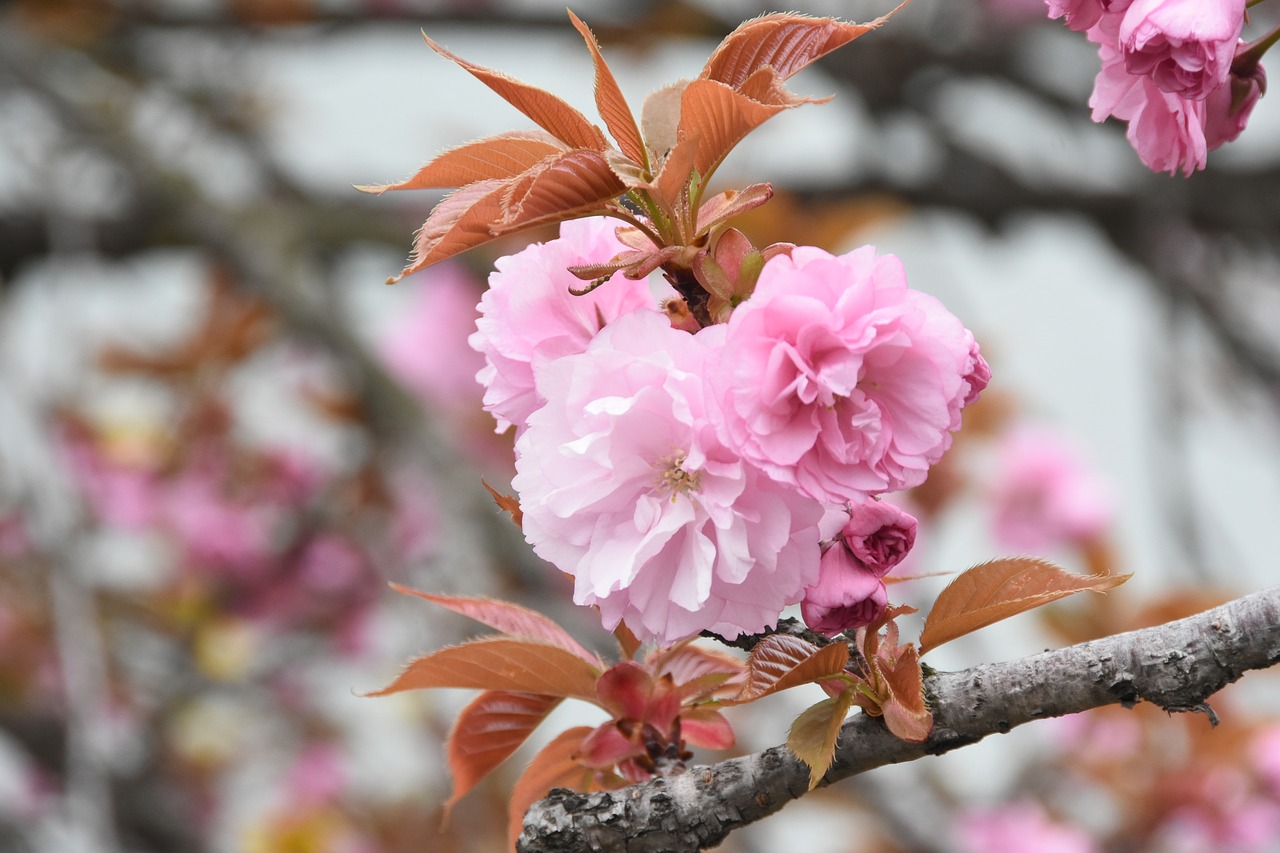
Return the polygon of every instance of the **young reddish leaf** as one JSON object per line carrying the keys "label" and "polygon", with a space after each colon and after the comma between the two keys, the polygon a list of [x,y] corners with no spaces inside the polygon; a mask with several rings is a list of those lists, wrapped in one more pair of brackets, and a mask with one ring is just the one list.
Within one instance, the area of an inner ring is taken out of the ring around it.
{"label": "young reddish leaf", "polygon": [[454,782],[453,792],[444,807],[446,819],[454,804],[473,788],[480,780],[519,748],[551,711],[562,701],[560,697],[504,691],[485,691],[478,696],[458,715],[447,741],[448,762]]}
{"label": "young reddish leaf", "polygon": [[619,645],[620,651],[623,657],[628,660],[634,659],[636,652],[640,647],[641,643],[631,630],[626,626],[625,622],[620,621],[613,634]]}
{"label": "young reddish leaf", "polygon": [[518,528],[522,528],[523,515],[517,497],[513,495],[503,495],[498,492],[482,479],[482,485],[489,492],[500,509],[507,513]]}
{"label": "young reddish leaf", "polygon": [[648,95],[642,104],[641,117],[641,125],[648,152],[651,169],[657,169],[677,143],[677,133],[680,121],[682,92],[690,81],[681,80],[658,89]]}
{"label": "young reddish leaf", "polygon": [[699,209],[697,228],[699,234],[706,233],[730,219],[762,205],[773,197],[773,187],[766,182],[749,186],[741,190],[727,190],[704,200]]}
{"label": "young reddish leaf", "polygon": [[561,627],[548,617],[540,613],[513,603],[481,597],[454,596],[429,593],[391,582],[391,587],[397,592],[418,597],[484,624],[513,638],[550,644],[573,654],[594,667],[601,665],[598,657],[588,652]]}
{"label": "young reddish leaf", "polygon": [[598,674],[596,668],[577,655],[558,647],[545,644],[504,638],[485,638],[441,649],[413,660],[391,684],[366,696],[377,697],[413,689],[450,687],[534,693],[596,701],[595,684]]}
{"label": "young reddish leaf", "polygon": [[894,11],[868,24],[857,24],[826,18],[816,18],[790,13],[766,14],[741,24],[716,48],[700,75],[702,79],[716,80],[737,88],[761,67],[773,67],[784,80],[819,58],[877,27],[898,10]]}
{"label": "young reddish leaf", "polygon": [[702,137],[694,133],[683,136],[667,154],[653,182],[653,192],[655,199],[665,207],[664,212],[670,217],[674,217],[677,202],[685,191],[694,173],[695,163],[703,142]]}
{"label": "young reddish leaf", "polygon": [[565,146],[553,137],[540,131],[504,133],[478,140],[447,150],[422,167],[411,177],[401,182],[387,185],[356,187],[362,191],[381,194],[386,191],[461,187],[480,180],[505,179],[518,175],[550,156],[565,151]]}
{"label": "young reddish leaf", "polygon": [[590,789],[595,772],[573,759],[583,739],[592,729],[584,725],[566,730],[554,739],[536,755],[512,791],[509,810],[508,839],[510,848],[514,849],[522,828],[525,813],[531,805],[544,797],[553,787],[563,787],[584,792]]}
{"label": "young reddish leaf", "polygon": [[809,790],[813,790],[824,776],[832,761],[838,736],[842,725],[853,703],[853,689],[842,692],[834,697],[825,699],[807,709],[796,718],[788,732],[787,747],[811,768]]}
{"label": "young reddish leaf", "polygon": [[609,131],[617,142],[621,152],[638,164],[647,164],[647,156],[644,144],[634,118],[616,81],[602,56],[597,39],[586,24],[570,10],[569,15],[573,25],[582,36],[592,54],[595,65],[595,96],[597,108]]}
{"label": "young reddish leaf", "polygon": [[445,197],[431,212],[416,236],[413,254],[408,265],[398,275],[388,279],[388,283],[393,283],[432,264],[494,239],[490,226],[502,216],[501,196],[509,180],[491,179],[475,182],[463,187]]}
{"label": "young reddish leaf", "polygon": [[922,672],[917,651],[913,644],[902,647],[900,656],[891,669],[881,667],[881,672],[890,690],[889,700],[881,708],[886,725],[894,735],[905,741],[917,743],[926,739],[932,729],[933,719],[924,702]]}
{"label": "young reddish leaf", "polygon": [[492,229],[495,234],[507,234],[541,224],[560,221],[589,213],[602,212],[604,204],[626,191],[626,187],[613,171],[604,155],[597,151],[577,150],[546,159],[510,182],[502,197],[503,215]]}
{"label": "young reddish leaf", "polygon": [[616,719],[627,718],[646,719],[650,699],[654,689],[654,680],[646,668],[633,661],[623,661],[611,667],[600,676],[596,684],[596,692],[600,705]]}
{"label": "young reddish leaf", "polygon": [[736,741],[732,727],[724,715],[714,708],[701,707],[684,711],[680,716],[682,737],[691,744],[701,748],[722,750],[732,747]]}
{"label": "young reddish leaf", "polygon": [[746,670],[744,662],[737,658],[719,651],[689,644],[683,644],[671,649],[654,654],[648,662],[657,675],[670,674],[677,688],[692,684],[713,684],[707,677],[720,676],[716,686],[723,685],[730,680],[736,680],[745,676]]}
{"label": "young reddish leaf", "polygon": [[754,647],[748,660],[748,678],[742,692],[726,704],[742,704],[799,684],[817,681],[842,673],[849,657],[848,647],[843,643],[836,643],[820,648],[802,639],[788,635],[772,634]]}
{"label": "young reddish leaf", "polygon": [[504,74],[469,62],[457,56],[428,37],[423,33],[423,37],[429,46],[442,56],[451,60],[466,70],[552,135],[572,148],[583,148],[602,151],[608,147],[602,132],[581,113],[559,97],[543,89],[530,85]]}
{"label": "young reddish leaf", "polygon": [[1029,558],[1009,558],[995,560],[973,567],[959,575],[942,591],[926,619],[920,640],[921,654],[946,642],[1006,618],[1084,590],[1104,592],[1124,583],[1131,575],[1076,575],[1048,562]]}
{"label": "young reddish leaf", "polygon": [[695,136],[701,138],[693,166],[704,181],[736,144],[750,132],[789,105],[763,104],[741,94],[723,83],[713,80],[694,80],[684,90],[681,103],[680,137]]}

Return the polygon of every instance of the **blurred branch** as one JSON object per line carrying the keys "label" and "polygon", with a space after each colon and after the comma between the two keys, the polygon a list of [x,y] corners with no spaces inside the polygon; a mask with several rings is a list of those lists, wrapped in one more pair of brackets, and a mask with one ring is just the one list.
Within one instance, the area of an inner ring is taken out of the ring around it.
{"label": "blurred branch", "polygon": [[[1117,704],[1129,707],[1146,700],[1168,711],[1200,711],[1217,720],[1206,700],[1246,672],[1280,663],[1280,587],[1273,587],[1188,618],[1013,661],[926,676],[925,685],[935,728],[923,743],[907,743],[891,734],[880,719],[857,714],[843,725],[833,764],[822,781],[826,785],[879,767],[949,752],[1031,721]],[[689,853],[719,844],[732,831],[769,815],[808,792],[809,768],[782,745],[761,752],[616,791],[584,794],[558,789],[528,811],[518,849],[523,853],[566,853],[606,849],[631,853]]]}
{"label": "blurred branch", "polygon": [[[456,519],[465,518],[474,523],[450,525],[455,538],[474,530],[474,539],[462,545],[459,556],[468,564],[488,554],[497,555],[511,568],[525,567],[525,576],[538,577],[541,566],[493,505],[468,467],[464,467],[418,404],[381,367],[339,319],[317,285],[316,263],[298,206],[280,198],[265,199],[249,210],[228,210],[203,197],[188,181],[161,166],[147,149],[109,121],[110,106],[80,101],[75,94],[53,82],[65,76],[57,72],[89,62],[85,56],[48,46],[38,50],[11,31],[0,32],[0,67],[47,102],[66,126],[113,158],[127,173],[148,208],[170,210],[171,227],[190,244],[204,247],[235,271],[243,287],[267,300],[297,334],[336,355],[355,378],[355,391],[375,433],[394,447],[410,448],[426,462],[437,480],[440,493],[451,497],[444,509]],[[117,112],[124,110],[136,95],[126,82],[95,68],[98,97],[106,88]]]}

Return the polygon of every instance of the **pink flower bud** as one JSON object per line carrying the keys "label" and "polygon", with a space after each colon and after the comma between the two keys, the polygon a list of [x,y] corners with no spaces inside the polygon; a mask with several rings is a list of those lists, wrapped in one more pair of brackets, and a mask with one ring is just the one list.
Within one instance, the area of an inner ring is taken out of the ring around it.
{"label": "pink flower bud", "polygon": [[1266,76],[1264,68],[1256,61],[1245,68],[1233,67],[1227,84],[1211,92],[1205,102],[1205,132],[1207,148],[1213,150],[1225,143],[1235,140],[1242,133],[1257,102],[1266,90]]}
{"label": "pink flower bud", "polygon": [[915,542],[918,526],[917,519],[893,504],[874,500],[852,506],[849,520],[842,529],[839,537],[852,556],[860,562],[862,567],[878,578],[900,563],[908,554]]}
{"label": "pink flower bud", "polygon": [[1202,100],[1226,82],[1243,24],[1245,0],[1135,0],[1124,15],[1119,31],[1120,45],[1126,68],[1130,74],[1149,76],[1160,90],[1194,100]]}
{"label": "pink flower bud", "polygon": [[833,637],[846,630],[870,624],[882,614],[887,605],[887,590],[882,580],[861,565],[841,543],[836,542],[829,548],[820,561],[818,582],[805,590],[805,597],[801,603],[801,613],[806,624],[816,632]]}

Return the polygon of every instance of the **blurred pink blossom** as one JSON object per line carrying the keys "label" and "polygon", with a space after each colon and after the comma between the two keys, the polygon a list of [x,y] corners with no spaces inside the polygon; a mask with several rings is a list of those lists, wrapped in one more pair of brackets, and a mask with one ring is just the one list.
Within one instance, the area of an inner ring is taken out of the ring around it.
{"label": "blurred pink blossom", "polygon": [[412,303],[390,328],[381,343],[380,352],[391,373],[424,401],[435,406],[467,412],[481,408],[482,391],[474,377],[485,365],[484,356],[468,345],[468,338],[475,330],[480,289],[463,268],[455,264],[441,264],[431,269],[417,286]]}
{"label": "blurred pink blossom", "polygon": [[753,296],[735,310],[727,324],[727,339],[711,380],[724,409],[723,437],[727,445],[774,478],[794,486],[818,500],[839,503],[919,485],[952,442],[951,432],[960,427],[960,411],[990,377],[970,332],[933,297],[908,288],[901,262],[893,255],[879,255],[871,245],[838,257],[812,247],[801,247],[767,262]]}
{"label": "blurred pink blossom", "polygon": [[997,809],[975,810],[962,815],[957,826],[957,837],[961,848],[968,853],[1095,853],[1100,849],[1083,830],[1053,821],[1034,803],[1021,802],[1005,805]]}
{"label": "blurred pink blossom", "polygon": [[191,466],[167,484],[159,511],[163,524],[180,542],[191,559],[202,568],[228,571],[238,575],[255,575],[273,552],[273,531],[278,518],[278,508],[249,499],[241,501],[226,496],[223,475],[214,459]]}
{"label": "blurred pink blossom", "polygon": [[694,335],[673,329],[664,314],[644,311],[628,314],[607,325],[582,353],[549,362],[538,372],[538,394],[549,402],[532,414],[517,444],[515,488],[520,496],[525,535],[538,554],[575,578],[574,602],[599,607],[605,627],[612,629],[623,618],[640,639],[668,642],[708,629],[731,638],[773,625],[783,607],[797,602],[818,571],[818,522],[823,513],[822,505],[755,469],[722,444],[713,425],[714,400],[705,387],[708,351],[721,343],[724,326],[712,326]]}
{"label": "blurred pink blossom", "polygon": [[1245,0],[1134,0],[1123,16],[1118,33],[1119,45],[1129,74],[1148,76],[1161,91],[1195,100],[1203,100],[1211,91],[1224,85],[1243,26]]}
{"label": "blurred pink blossom", "polygon": [[1259,776],[1267,789],[1275,797],[1280,799],[1280,724],[1272,724],[1255,735],[1249,752],[1254,770]]}
{"label": "blurred pink blossom", "polygon": [[480,316],[476,323],[477,331],[469,337],[470,346],[484,355],[484,365],[475,378],[484,386],[484,407],[497,421],[497,432],[504,432],[514,423],[519,433],[529,415],[544,402],[535,389],[535,374],[542,364],[583,351],[602,326],[629,312],[647,308],[657,312],[659,301],[650,291],[647,281],[631,281],[619,273],[586,295],[574,295],[570,289],[581,290],[589,284],[567,272],[569,266],[605,263],[626,248],[614,235],[618,222],[601,216],[564,222],[558,240],[532,245],[517,254],[499,259],[479,306]]}
{"label": "blurred pink blossom", "polygon": [[324,743],[311,743],[298,755],[289,771],[284,787],[286,800],[294,807],[306,807],[320,805],[336,801],[347,787],[348,779],[341,754],[335,745]]}
{"label": "blurred pink blossom", "polygon": [[1000,545],[1011,550],[1037,552],[1065,545],[1076,545],[1102,534],[1111,522],[1113,511],[1109,490],[1097,475],[1084,463],[1076,449],[1058,433],[1041,428],[1023,427],[1006,434],[997,451],[995,484],[991,498],[994,512],[994,535]]}

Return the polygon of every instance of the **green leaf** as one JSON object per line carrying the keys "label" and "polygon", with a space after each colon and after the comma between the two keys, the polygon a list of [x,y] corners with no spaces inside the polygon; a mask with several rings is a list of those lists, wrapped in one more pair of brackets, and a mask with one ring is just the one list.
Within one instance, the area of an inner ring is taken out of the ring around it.
{"label": "green leaf", "polygon": [[853,689],[842,692],[835,697],[823,700],[801,713],[792,724],[787,739],[787,747],[811,768],[809,790],[813,790],[821,780],[833,760],[837,739],[844,720],[853,703]]}

